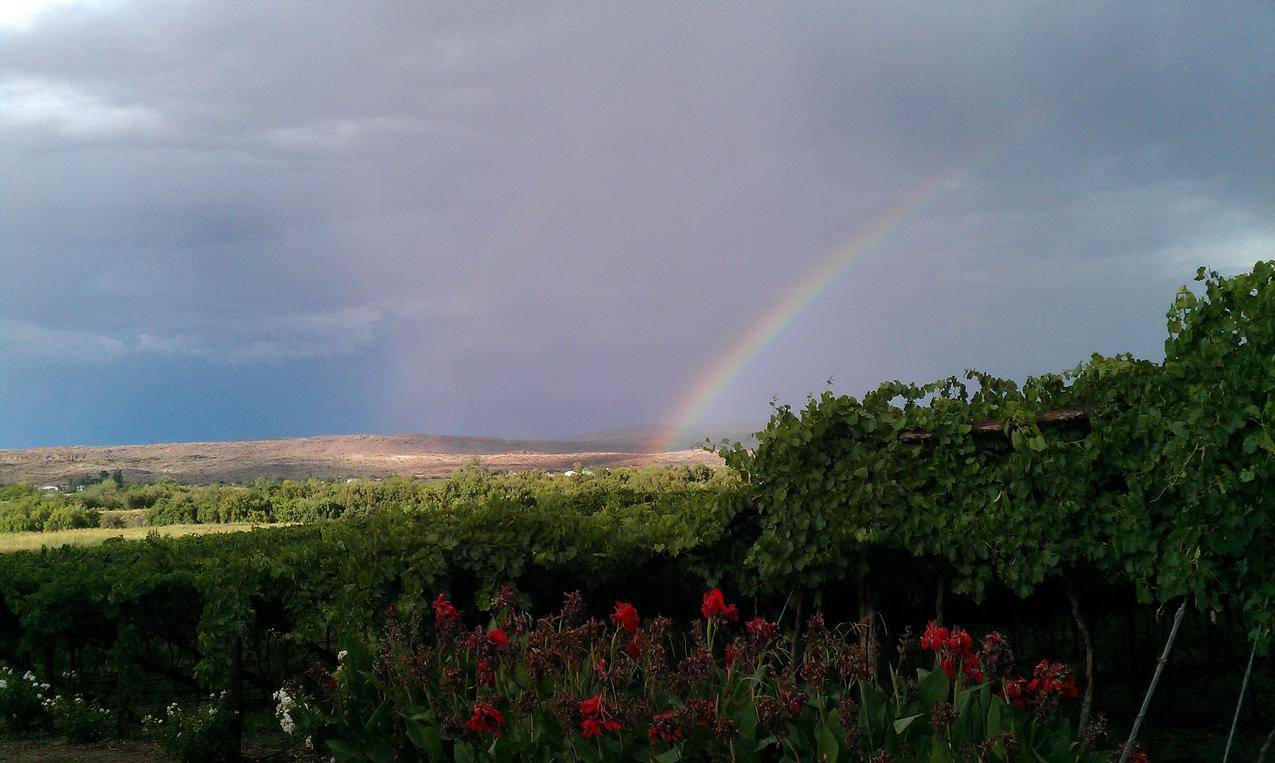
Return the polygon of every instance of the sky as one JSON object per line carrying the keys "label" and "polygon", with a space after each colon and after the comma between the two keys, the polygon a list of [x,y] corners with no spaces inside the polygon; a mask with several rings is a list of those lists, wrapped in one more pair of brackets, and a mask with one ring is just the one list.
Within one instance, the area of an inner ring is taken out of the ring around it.
{"label": "sky", "polygon": [[1162,358],[1166,309],[1199,265],[1235,273],[1275,254],[1275,6],[1268,3],[441,3],[21,1],[0,3],[0,448],[400,432],[554,437],[632,424],[672,424],[692,433],[711,422],[765,420],[771,399],[797,404],[826,386],[855,396],[885,380],[926,381],[975,368],[1014,378],[1073,367],[1094,352]]}

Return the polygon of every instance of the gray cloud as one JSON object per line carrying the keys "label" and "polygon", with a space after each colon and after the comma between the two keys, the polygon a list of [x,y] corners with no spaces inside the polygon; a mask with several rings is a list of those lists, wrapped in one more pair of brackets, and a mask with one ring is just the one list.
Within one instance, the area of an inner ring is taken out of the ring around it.
{"label": "gray cloud", "polygon": [[94,363],[117,360],[124,356],[129,349],[124,342],[112,337],[83,331],[50,328],[19,320],[0,319],[0,350],[10,362],[28,360],[63,362],[87,362]]}
{"label": "gray cloud", "polygon": [[48,327],[25,321],[8,319],[0,320],[0,354],[15,362],[55,362],[63,364],[93,364],[114,362],[129,356],[152,354],[181,356],[231,364],[337,357],[358,353],[374,345],[376,331],[383,318],[382,310],[366,306],[328,313],[272,316],[267,314],[222,316],[216,322],[196,321],[175,333],[139,333],[129,336],[102,334],[87,330]]}
{"label": "gray cloud", "polygon": [[[832,375],[850,392],[885,378],[926,378],[977,365],[1014,376],[1072,365],[1092,350],[1158,353],[1171,292],[1201,264],[1235,270],[1272,253],[1275,163],[1272,159],[1275,12],[1263,5],[1065,4],[696,4],[691,6],[278,3],[256,6],[202,2],[60,2],[0,34],[0,350],[26,364],[330,364],[306,373],[341,375],[340,392],[376,398],[359,429],[551,434],[660,419],[713,358],[792,284],[929,178],[953,174],[946,192],[909,216],[742,373],[710,415],[731,420],[763,414],[771,394],[796,400]],[[147,437],[70,412],[91,437]],[[28,379],[0,375],[0,402],[22,399]],[[315,428],[343,402],[313,398]],[[215,392],[192,387],[172,392],[203,400]],[[12,407],[18,441],[33,438]]]}

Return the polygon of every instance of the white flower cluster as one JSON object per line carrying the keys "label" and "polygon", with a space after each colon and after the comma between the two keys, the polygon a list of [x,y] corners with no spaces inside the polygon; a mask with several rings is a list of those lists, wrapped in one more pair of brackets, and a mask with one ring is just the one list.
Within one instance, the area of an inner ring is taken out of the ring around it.
{"label": "white flower cluster", "polygon": [[294,719],[292,717],[292,712],[296,705],[295,699],[287,692],[285,688],[281,688],[273,694],[273,699],[277,702],[276,711],[276,716],[282,729],[286,734],[291,735],[295,732],[296,726]]}
{"label": "white flower cluster", "polygon": [[42,692],[50,689],[50,684],[46,683],[41,683],[31,671],[27,671],[22,677],[22,678]]}
{"label": "white flower cluster", "polygon": [[27,712],[23,708],[30,708],[37,705],[48,711],[53,701],[48,693],[51,687],[49,683],[41,682],[33,672],[27,671],[19,676],[15,669],[0,664],[0,707],[7,707],[12,718],[18,719],[21,712]]}
{"label": "white flower cluster", "polygon": [[337,665],[332,674],[335,677],[339,677],[344,669],[346,659],[348,656],[348,650],[340,650],[337,655]]}
{"label": "white flower cluster", "polygon": [[104,708],[93,705],[81,695],[76,695],[68,702],[60,694],[44,700],[42,704],[49,711],[55,713],[71,710],[80,714],[92,713],[107,719],[110,715],[110,711]]}
{"label": "white flower cluster", "polygon": [[[149,726],[162,726],[166,723],[178,723],[185,717],[195,718],[197,714],[183,712],[178,703],[172,702],[165,710],[163,716],[147,715],[142,718],[143,724]],[[226,690],[219,693],[212,693],[208,694],[209,704],[196,708],[207,716],[205,720],[210,721],[216,718],[220,711],[218,703],[224,701],[227,695]]]}
{"label": "white flower cluster", "polygon": [[27,671],[19,678],[15,670],[7,666],[0,666],[0,690],[7,690],[11,685],[17,688],[24,682],[40,697],[41,701],[45,701],[44,693],[51,689],[50,684],[40,682],[33,672]]}

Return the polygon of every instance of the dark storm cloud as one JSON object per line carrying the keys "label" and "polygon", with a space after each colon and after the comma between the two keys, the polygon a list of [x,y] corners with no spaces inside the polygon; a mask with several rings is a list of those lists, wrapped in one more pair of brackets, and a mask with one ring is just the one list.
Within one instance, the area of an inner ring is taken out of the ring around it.
{"label": "dark storm cloud", "polygon": [[[550,435],[660,419],[704,367],[797,279],[927,179],[951,174],[948,191],[911,215],[744,371],[711,414],[725,420],[761,415],[771,394],[794,400],[832,376],[851,393],[884,378],[927,378],[974,366],[1016,376],[1071,366],[1092,351],[1157,354],[1171,292],[1201,264],[1233,270],[1273,255],[1275,16],[1269,6],[1049,4],[837,4],[541,5],[129,3],[57,3],[0,33],[0,448],[59,440],[108,441],[329,431],[436,431]],[[272,417],[258,407],[277,396],[289,415]],[[147,397],[165,415],[130,417]],[[157,374],[182,380],[169,386],[138,382]]]}

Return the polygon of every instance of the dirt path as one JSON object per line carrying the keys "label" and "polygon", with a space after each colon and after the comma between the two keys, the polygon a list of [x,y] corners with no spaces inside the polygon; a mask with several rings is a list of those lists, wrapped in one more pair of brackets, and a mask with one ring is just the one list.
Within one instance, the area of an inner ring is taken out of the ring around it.
{"label": "dirt path", "polygon": [[85,745],[76,745],[60,739],[41,739],[10,742],[0,742],[0,763],[49,763],[66,761],[72,763],[166,763],[170,761],[154,743],[126,740],[111,740]]}
{"label": "dirt path", "polygon": [[[16,741],[0,741],[0,763],[171,763],[172,759],[166,756],[156,743],[138,740],[109,740],[83,745],[74,744],[62,739],[50,738]],[[275,756],[276,750],[263,748],[247,743],[244,750],[244,759],[249,761],[269,756],[275,761],[318,761],[323,759],[315,753],[296,748]]]}

